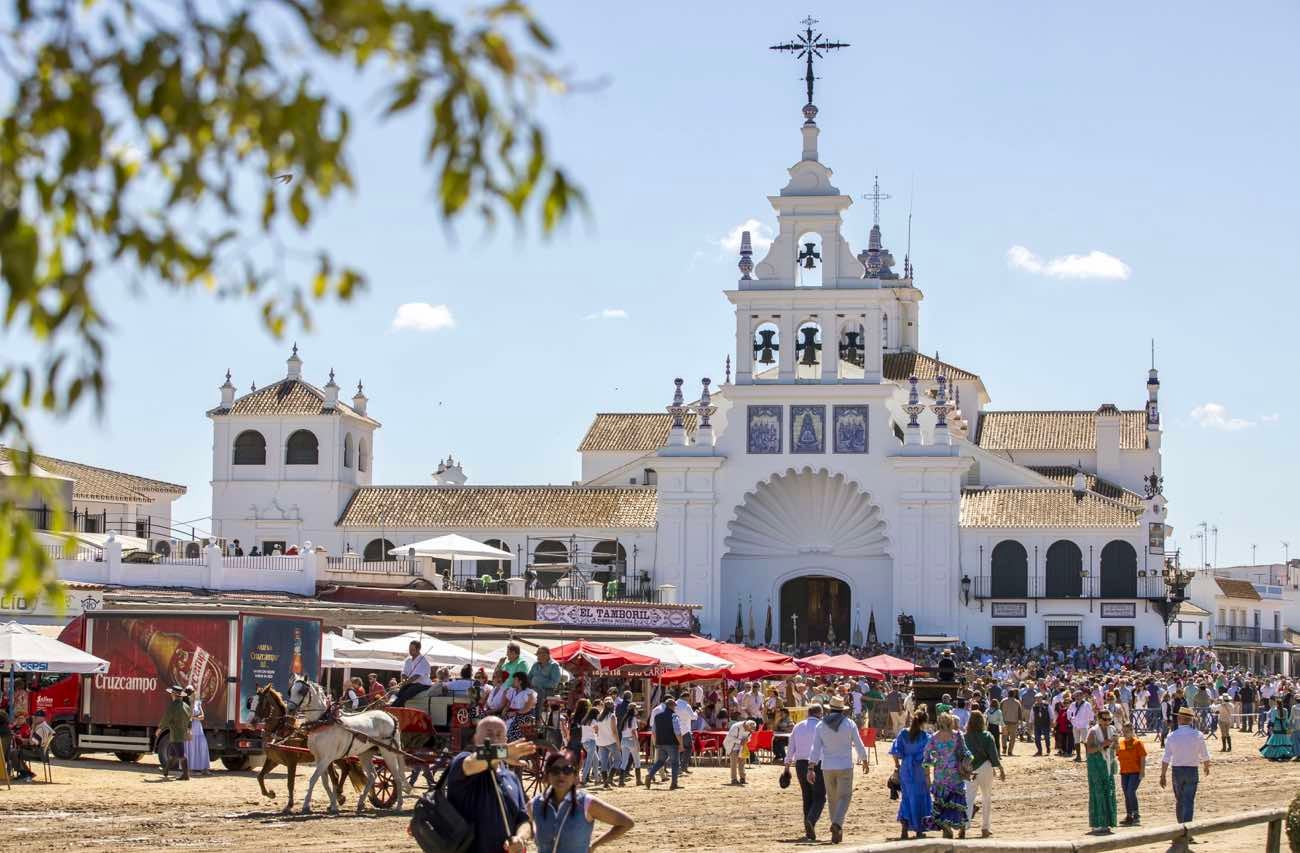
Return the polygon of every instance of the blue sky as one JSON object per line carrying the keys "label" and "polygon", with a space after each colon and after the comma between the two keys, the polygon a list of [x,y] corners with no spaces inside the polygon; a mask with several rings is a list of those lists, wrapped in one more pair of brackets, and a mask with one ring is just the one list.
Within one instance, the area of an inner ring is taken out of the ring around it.
{"label": "blue sky", "polygon": [[[842,190],[860,197],[880,173],[885,241],[902,261],[909,187],[914,186],[913,254],[923,292],[921,347],[985,378],[996,408],[1092,408],[1104,401],[1141,407],[1150,338],[1156,337],[1163,389],[1166,491],[1180,546],[1202,519],[1219,527],[1219,563],[1279,559],[1284,538],[1300,553],[1300,529],[1288,485],[1300,480],[1292,331],[1300,314],[1300,170],[1296,169],[1299,5],[1260,2],[1232,15],[1211,3],[823,3],[814,10],[828,35],[853,45],[824,62],[817,90],[822,157]],[[372,287],[356,304],[318,309],[315,333],[298,337],[308,379],[322,385],[331,366],[347,390],[363,378],[374,415],[385,423],[374,450],[377,483],[423,483],[448,451],[463,459],[472,483],[567,483],[578,475],[577,445],[594,412],[656,409],[668,403],[673,376],[719,378],[734,337],[723,290],[735,282],[735,256],[720,245],[746,219],[774,222],[765,196],[778,190],[798,155],[802,67],[765,47],[791,37],[805,11],[785,4],[619,4],[596,16],[587,4],[546,4],[539,9],[559,42],[561,64],[599,85],[544,105],[555,153],[587,189],[592,215],[547,240],[505,224],[489,235],[468,221],[449,234],[435,218],[415,122],[379,122],[371,86],[334,77],[338,91],[363,107],[352,148],[359,192],[334,204],[305,241],[325,244],[369,273]],[[208,515],[211,431],[205,416],[228,367],[241,391],[282,377],[289,344],[268,339],[251,305],[157,291],[110,295],[112,389],[104,419],[36,420],[42,451],[186,483],[178,520]],[[407,302],[445,306],[455,324],[432,331],[393,330],[396,309]],[[847,214],[846,233],[856,250],[865,243],[871,205],[860,201]]]}

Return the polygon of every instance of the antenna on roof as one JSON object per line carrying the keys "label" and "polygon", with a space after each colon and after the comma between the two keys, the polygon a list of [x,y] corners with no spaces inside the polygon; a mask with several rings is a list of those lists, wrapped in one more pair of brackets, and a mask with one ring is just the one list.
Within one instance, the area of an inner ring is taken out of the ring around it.
{"label": "antenna on roof", "polygon": [[910,257],[912,226],[912,217],[914,201],[914,173],[912,173],[911,180],[911,185],[909,189],[909,206],[907,236],[907,245],[905,255],[905,278],[911,278],[911,266]]}

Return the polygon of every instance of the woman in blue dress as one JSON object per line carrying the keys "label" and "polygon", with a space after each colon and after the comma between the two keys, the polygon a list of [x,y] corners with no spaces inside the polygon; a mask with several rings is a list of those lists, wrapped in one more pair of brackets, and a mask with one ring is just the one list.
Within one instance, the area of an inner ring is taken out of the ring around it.
{"label": "woman in blue dress", "polygon": [[931,812],[931,800],[926,771],[923,765],[923,755],[930,741],[930,734],[923,729],[929,718],[925,710],[918,710],[913,714],[909,728],[897,734],[889,753],[894,759],[900,787],[900,803],[897,818],[901,826],[900,840],[907,840],[909,830],[915,832],[917,838],[925,838],[924,831]]}
{"label": "woman in blue dress", "polygon": [[[533,823],[537,848],[542,853],[586,853],[595,847],[604,845],[629,831],[633,825],[633,819],[622,811],[590,795],[577,785],[578,762],[576,754],[568,749],[548,754],[543,763],[543,773],[547,787],[544,792],[535,796],[528,805],[528,811]],[[611,829],[593,842],[593,830],[597,821],[609,824]]]}
{"label": "woman in blue dress", "polygon": [[1274,698],[1273,706],[1268,715],[1268,725],[1269,735],[1265,744],[1260,750],[1262,755],[1269,760],[1284,761],[1295,757],[1290,732],[1292,722],[1282,703],[1281,698]]}

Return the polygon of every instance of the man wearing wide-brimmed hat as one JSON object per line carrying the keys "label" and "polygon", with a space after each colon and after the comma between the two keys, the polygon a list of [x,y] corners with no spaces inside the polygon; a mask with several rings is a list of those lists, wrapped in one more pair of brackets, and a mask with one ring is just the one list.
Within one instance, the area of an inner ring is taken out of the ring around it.
{"label": "man wearing wide-brimmed hat", "polygon": [[1182,706],[1177,713],[1178,728],[1166,738],[1161,767],[1160,788],[1166,788],[1169,768],[1173,767],[1173,787],[1176,803],[1176,818],[1179,823],[1187,823],[1193,820],[1195,798],[1200,776],[1198,765],[1203,768],[1208,778],[1210,767],[1210,756],[1204,738],[1195,725],[1195,713],[1190,707]]}
{"label": "man wearing wide-brimmed hat", "polygon": [[189,767],[184,754],[185,741],[191,736],[191,716],[190,707],[184,700],[184,688],[179,685],[173,685],[167,689],[170,700],[158,724],[157,733],[160,738],[165,732],[168,737],[166,754],[160,756],[164,779],[169,778],[170,765],[173,758],[179,761],[182,773],[180,779],[187,782],[190,778]]}
{"label": "man wearing wide-brimmed hat", "polygon": [[838,843],[842,840],[844,819],[847,813],[852,794],[854,755],[860,762],[864,773],[869,772],[869,757],[858,728],[846,713],[847,706],[842,696],[837,694],[830,698],[827,707],[828,713],[815,730],[809,761],[808,782],[816,783],[815,767],[820,766],[825,784],[831,823],[832,843]]}

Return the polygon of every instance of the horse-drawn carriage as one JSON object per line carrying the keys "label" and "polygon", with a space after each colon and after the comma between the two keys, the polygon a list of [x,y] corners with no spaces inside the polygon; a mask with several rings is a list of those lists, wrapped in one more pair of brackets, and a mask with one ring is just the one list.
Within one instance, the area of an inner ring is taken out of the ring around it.
{"label": "horse-drawn carriage", "polygon": [[289,791],[285,811],[292,809],[296,768],[299,763],[326,764],[314,771],[302,809],[309,812],[312,789],[317,779],[322,778],[334,812],[344,797],[342,783],[347,778],[360,793],[357,811],[362,810],[366,798],[377,808],[387,809],[399,804],[407,787],[401,774],[413,771],[426,777],[448,765],[452,754],[446,748],[448,741],[439,734],[429,713],[422,708],[374,706],[351,714],[327,701],[320,686],[307,681],[295,681],[286,695],[295,696],[295,711],[303,713],[308,721],[301,725],[283,696],[270,685],[259,688],[250,705],[254,718],[262,724],[266,733],[265,758],[257,779],[265,797],[276,796],[264,784],[268,771],[279,765],[286,765]]}

